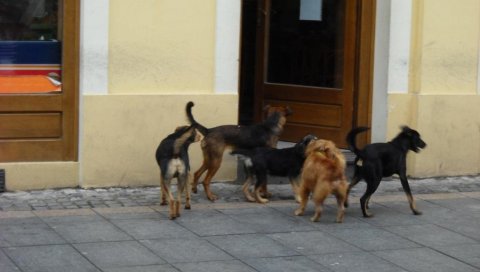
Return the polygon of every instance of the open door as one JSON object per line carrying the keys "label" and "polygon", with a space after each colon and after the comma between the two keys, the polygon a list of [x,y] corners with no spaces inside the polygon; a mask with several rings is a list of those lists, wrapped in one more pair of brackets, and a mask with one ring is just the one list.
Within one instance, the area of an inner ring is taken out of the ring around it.
{"label": "open door", "polygon": [[255,120],[262,119],[260,110],[263,105],[289,105],[294,113],[288,120],[285,131],[282,135],[282,140],[295,142],[308,133],[312,133],[322,138],[333,140],[339,147],[345,147],[345,136],[353,126],[357,49],[357,19],[358,0],[260,0],[259,7],[257,33],[255,93]]}

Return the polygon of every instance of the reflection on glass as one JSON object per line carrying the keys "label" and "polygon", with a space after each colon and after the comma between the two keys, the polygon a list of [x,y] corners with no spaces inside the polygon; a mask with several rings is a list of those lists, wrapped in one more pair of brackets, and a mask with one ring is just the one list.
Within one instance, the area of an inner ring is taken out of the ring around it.
{"label": "reflection on glass", "polygon": [[333,88],[343,88],[344,40],[345,0],[271,0],[269,37],[267,82],[274,83],[300,85]]}
{"label": "reflection on glass", "polygon": [[0,0],[0,93],[48,93],[61,91],[61,44],[59,16],[58,10],[62,0]]}

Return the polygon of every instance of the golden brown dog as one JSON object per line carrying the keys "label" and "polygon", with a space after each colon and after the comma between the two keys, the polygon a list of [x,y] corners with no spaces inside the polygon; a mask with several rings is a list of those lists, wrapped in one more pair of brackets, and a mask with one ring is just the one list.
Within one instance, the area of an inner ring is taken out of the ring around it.
{"label": "golden brown dog", "polygon": [[343,222],[345,208],[344,207],[347,196],[348,185],[345,174],[346,163],[344,155],[340,152],[333,142],[328,140],[318,139],[310,142],[305,151],[306,159],[303,166],[301,177],[301,183],[298,192],[300,200],[300,206],[295,212],[295,216],[303,215],[310,193],[312,193],[312,199],[315,205],[315,214],[310,220],[314,222],[318,221],[321,215],[323,203],[328,195],[333,194],[336,196],[338,208],[336,222],[340,223]]}
{"label": "golden brown dog", "polygon": [[197,122],[192,115],[191,109],[194,105],[192,101],[187,104],[187,115],[191,124],[196,126],[199,131],[204,135],[201,145],[203,156],[203,162],[200,168],[194,174],[194,180],[192,186],[192,191],[196,194],[198,181],[203,174],[207,172],[203,182],[205,193],[210,201],[216,200],[217,196],[211,192],[209,185],[213,177],[220,167],[223,154],[226,148],[239,149],[248,149],[267,146],[275,147],[278,140],[278,137],[281,133],[286,122],[286,117],[292,113],[289,107],[266,107],[264,111],[272,113],[261,123],[249,126],[229,125],[224,125],[211,128],[207,128]]}

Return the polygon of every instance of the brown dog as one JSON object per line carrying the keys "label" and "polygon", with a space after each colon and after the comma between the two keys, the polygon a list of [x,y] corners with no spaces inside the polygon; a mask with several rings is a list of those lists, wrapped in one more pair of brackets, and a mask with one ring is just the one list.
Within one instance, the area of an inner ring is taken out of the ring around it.
{"label": "brown dog", "polygon": [[[168,199],[169,211],[169,218],[174,219],[180,216],[181,195],[185,190],[186,196],[186,202],[185,209],[191,209],[190,198],[189,181],[191,178],[188,151],[190,144],[200,140],[200,136],[194,125],[178,127],[173,134],[171,134],[161,141],[156,151],[155,157],[161,171],[160,175],[161,205],[166,205]],[[170,190],[172,178],[177,178],[177,201]]]}
{"label": "brown dog", "polygon": [[333,142],[326,140],[321,139],[311,141],[305,150],[306,159],[303,166],[301,183],[298,192],[300,200],[300,206],[295,212],[295,216],[303,215],[310,193],[312,193],[312,199],[315,205],[315,214],[310,220],[314,222],[318,221],[321,215],[323,203],[328,195],[333,194],[336,196],[338,208],[336,222],[340,223],[343,222],[345,208],[344,207],[347,196],[348,185],[345,174],[346,163],[344,155],[338,150]]}
{"label": "brown dog", "polygon": [[194,174],[194,178],[192,186],[192,191],[196,194],[198,181],[203,174],[207,172],[203,183],[205,192],[209,200],[214,201],[218,198],[212,193],[209,187],[211,180],[220,167],[222,160],[223,153],[227,147],[235,149],[248,149],[267,146],[275,147],[278,140],[278,137],[281,133],[286,122],[286,117],[292,113],[289,107],[267,107],[263,110],[272,113],[262,123],[249,126],[229,125],[224,125],[212,128],[207,128],[198,123],[192,116],[191,109],[194,105],[192,101],[187,104],[187,115],[191,124],[196,126],[200,132],[205,136],[201,143],[203,155],[203,162],[200,168]]}

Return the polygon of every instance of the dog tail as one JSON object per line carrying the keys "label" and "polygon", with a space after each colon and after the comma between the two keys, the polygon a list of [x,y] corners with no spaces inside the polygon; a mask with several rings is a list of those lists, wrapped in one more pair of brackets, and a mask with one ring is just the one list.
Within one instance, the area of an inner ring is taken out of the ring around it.
{"label": "dog tail", "polygon": [[238,149],[234,150],[229,154],[237,156],[239,158],[244,161],[245,168],[247,169],[253,166],[252,160],[251,158],[253,157],[254,153],[252,150],[241,149]]}
{"label": "dog tail", "polygon": [[205,127],[197,122],[194,118],[191,110],[194,105],[195,104],[191,101],[189,101],[186,106],[186,113],[189,121],[199,132],[205,136],[207,135],[209,131],[208,128]]}
{"label": "dog tail", "polygon": [[365,127],[358,127],[353,129],[347,134],[346,141],[348,145],[350,150],[356,154],[358,156],[359,156],[360,150],[356,145],[356,135],[360,133],[364,132],[370,129],[371,128]]}

